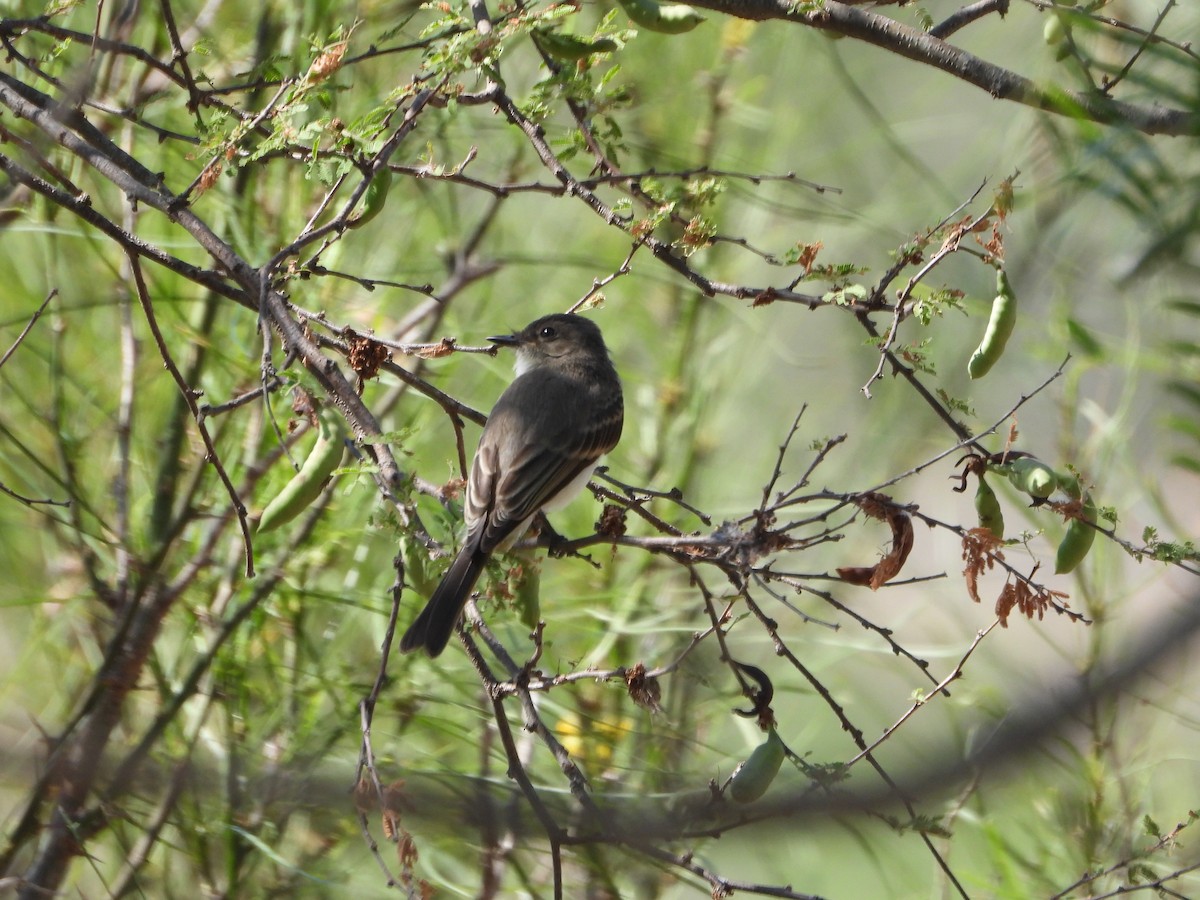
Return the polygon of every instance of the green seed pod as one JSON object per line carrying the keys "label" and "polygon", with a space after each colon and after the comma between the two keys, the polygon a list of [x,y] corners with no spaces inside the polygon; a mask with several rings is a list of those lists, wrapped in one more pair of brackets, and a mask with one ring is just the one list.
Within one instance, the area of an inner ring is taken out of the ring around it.
{"label": "green seed pod", "polygon": [[1056,61],[1061,61],[1067,58],[1071,53],[1070,43],[1066,42],[1067,37],[1072,35],[1072,24],[1070,14],[1063,12],[1064,8],[1073,8],[1076,4],[1072,2],[1060,3],[1056,9],[1050,10],[1043,28],[1043,40],[1048,47],[1055,48],[1054,57]]}
{"label": "green seed pod", "polygon": [[1067,495],[1073,499],[1079,500],[1083,497],[1081,485],[1077,476],[1069,472],[1067,473],[1056,473],[1057,482],[1059,486]]}
{"label": "green seed pod", "polygon": [[997,497],[992,489],[982,477],[980,476],[974,501],[980,527],[988,530],[998,539],[1004,539],[1004,520],[1002,510]]}
{"label": "green seed pod", "polygon": [[767,740],[754,749],[751,754],[734,772],[729,783],[729,788],[732,798],[739,803],[750,803],[762,797],[778,773],[786,752],[785,746],[773,727],[769,730]]}
{"label": "green seed pod", "polygon": [[1065,574],[1075,569],[1087,555],[1094,541],[1096,531],[1089,523],[1095,523],[1097,512],[1096,507],[1089,494],[1083,501],[1083,515],[1087,521],[1073,519],[1068,523],[1065,535],[1057,550],[1055,566],[1055,574]]}
{"label": "green seed pod", "polygon": [[1055,46],[1062,42],[1066,36],[1066,27],[1062,17],[1055,13],[1051,13],[1047,18],[1043,31],[1043,38],[1045,43],[1049,46]]}
{"label": "green seed pod", "polygon": [[537,45],[553,58],[566,61],[576,61],[601,52],[612,52],[618,49],[617,42],[607,38],[592,41],[573,35],[546,29],[534,31],[533,36]]}
{"label": "green seed pod", "polygon": [[392,174],[391,170],[384,168],[376,174],[368,185],[361,202],[361,212],[349,222],[350,227],[357,228],[374,219],[384,207],[392,180]]}
{"label": "green seed pod", "polygon": [[1013,486],[1035,498],[1043,499],[1050,496],[1059,485],[1057,474],[1048,466],[1034,457],[1020,457],[1007,464],[1004,468],[1009,479]]}
{"label": "green seed pod", "polygon": [[706,19],[691,7],[684,4],[661,4],[654,0],[617,0],[631,21],[640,26],[656,32],[672,34],[684,33],[693,29]]}
{"label": "green seed pod", "polygon": [[984,377],[1001,356],[1006,344],[1014,329],[1016,321],[1016,299],[1003,269],[997,269],[997,294],[993,301],[990,318],[982,341],[971,357],[968,363],[968,374],[973,379]]}
{"label": "green seed pod", "polygon": [[326,482],[341,459],[344,451],[342,418],[329,407],[323,407],[318,414],[318,436],[312,450],[299,471],[265,507],[259,519],[257,533],[265,533],[289,522],[310,505],[320,494]]}

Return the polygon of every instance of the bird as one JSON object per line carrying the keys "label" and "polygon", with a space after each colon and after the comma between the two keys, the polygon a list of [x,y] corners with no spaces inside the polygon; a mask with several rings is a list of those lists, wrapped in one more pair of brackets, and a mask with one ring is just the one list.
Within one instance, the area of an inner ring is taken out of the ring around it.
{"label": "bird", "polygon": [[432,658],[444,650],[474,586],[492,553],[506,549],[520,537],[538,512],[562,508],[583,489],[601,457],[617,445],[623,429],[624,411],[621,383],[597,324],[577,314],[555,314],[538,318],[517,333],[488,337],[495,345],[515,349],[515,378],[501,394],[486,422],[468,476],[464,506],[466,537],[458,553],[426,604],[400,640],[400,650],[406,653],[421,648]]}

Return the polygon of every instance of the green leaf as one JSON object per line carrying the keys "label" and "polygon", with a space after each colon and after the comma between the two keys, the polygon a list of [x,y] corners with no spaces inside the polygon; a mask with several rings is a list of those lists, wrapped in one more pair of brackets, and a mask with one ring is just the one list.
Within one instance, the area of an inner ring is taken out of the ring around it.
{"label": "green leaf", "polygon": [[236,825],[229,825],[230,830],[269,859],[282,868],[315,883],[331,886],[335,886],[339,883],[319,878],[303,870],[283,857],[269,845],[256,835]]}
{"label": "green leaf", "polygon": [[1068,334],[1072,346],[1084,356],[1095,358],[1103,356],[1104,348],[1085,326],[1074,318],[1068,318],[1067,323]]}

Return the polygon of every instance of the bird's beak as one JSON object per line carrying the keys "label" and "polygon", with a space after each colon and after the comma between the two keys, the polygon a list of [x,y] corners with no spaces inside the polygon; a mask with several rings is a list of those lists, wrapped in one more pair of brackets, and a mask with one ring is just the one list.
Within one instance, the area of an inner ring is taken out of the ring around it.
{"label": "bird's beak", "polygon": [[520,343],[518,335],[513,334],[505,335],[489,336],[486,340],[501,346],[515,346]]}

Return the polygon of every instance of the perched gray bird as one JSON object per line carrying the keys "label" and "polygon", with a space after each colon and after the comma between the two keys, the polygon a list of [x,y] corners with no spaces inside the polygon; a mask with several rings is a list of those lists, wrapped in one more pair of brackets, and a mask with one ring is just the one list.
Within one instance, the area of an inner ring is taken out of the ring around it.
{"label": "perched gray bird", "polygon": [[448,642],[464,606],[490,555],[518,540],[538,511],[562,508],[582,490],[601,456],[617,445],[623,427],[623,399],[620,381],[597,325],[585,318],[567,313],[541,317],[516,334],[490,337],[491,342],[516,349],[516,378],[500,397],[487,420],[468,478],[464,508],[467,534],[462,548],[419,615],[401,639],[401,652],[423,648],[432,658],[440,654]]}

